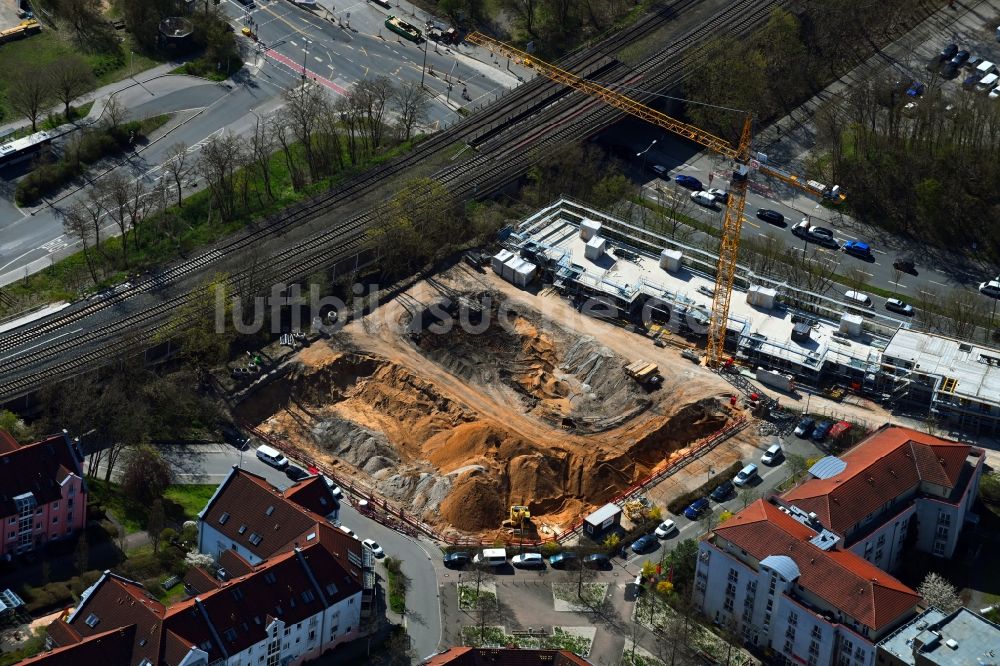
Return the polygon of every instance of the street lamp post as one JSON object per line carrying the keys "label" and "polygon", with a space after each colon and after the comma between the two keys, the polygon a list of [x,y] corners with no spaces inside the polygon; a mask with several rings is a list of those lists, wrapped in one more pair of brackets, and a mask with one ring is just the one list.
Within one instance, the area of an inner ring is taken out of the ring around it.
{"label": "street lamp post", "polygon": [[642,172],[645,173],[646,155],[652,147],[656,144],[658,140],[654,139],[649,145],[646,149],[636,154],[636,157],[643,157],[642,166]]}
{"label": "street lamp post", "polygon": [[306,78],[306,68],[308,52],[309,47],[311,44],[311,40],[305,40],[305,44],[303,57],[302,74],[302,81],[305,82]]}
{"label": "street lamp post", "polygon": [[421,87],[423,90],[424,85],[427,63],[427,43],[425,40],[424,44],[425,44],[423,51],[424,51],[423,58],[423,62],[421,80]]}

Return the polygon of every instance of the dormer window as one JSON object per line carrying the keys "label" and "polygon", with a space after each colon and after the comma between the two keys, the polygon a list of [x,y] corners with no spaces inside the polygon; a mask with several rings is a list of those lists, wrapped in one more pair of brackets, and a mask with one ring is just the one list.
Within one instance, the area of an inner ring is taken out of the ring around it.
{"label": "dormer window", "polygon": [[219,517],[218,521],[220,525],[224,525],[228,520],[230,518],[230,514],[227,512],[225,512]]}
{"label": "dormer window", "polygon": [[99,622],[100,622],[100,618],[94,613],[90,613],[86,619],[85,618],[85,623],[88,627],[92,628],[96,627]]}

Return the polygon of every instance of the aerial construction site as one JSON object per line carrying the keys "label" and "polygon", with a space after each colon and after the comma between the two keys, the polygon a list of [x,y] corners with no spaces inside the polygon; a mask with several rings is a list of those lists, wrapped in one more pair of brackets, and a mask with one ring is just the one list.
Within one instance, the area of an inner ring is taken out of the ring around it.
{"label": "aerial construction site", "polygon": [[[240,418],[277,439],[288,442],[442,529],[484,536],[500,529],[511,505],[527,506],[540,533],[553,535],[674,459],[695,441],[718,431],[743,413],[729,403],[732,388],[713,373],[681,357],[677,346],[658,347],[632,331],[582,315],[553,289],[537,293],[516,288],[492,273],[461,264],[419,283],[333,335],[300,350],[284,365],[286,371],[248,395],[237,408]],[[737,446],[755,446],[755,435],[748,429],[729,442],[728,463],[741,457]]]}

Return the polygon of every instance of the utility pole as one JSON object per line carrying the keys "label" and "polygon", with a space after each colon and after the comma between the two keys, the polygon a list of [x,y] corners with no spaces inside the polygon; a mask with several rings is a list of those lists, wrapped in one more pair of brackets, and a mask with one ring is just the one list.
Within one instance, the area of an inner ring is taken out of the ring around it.
{"label": "utility pole", "polygon": [[306,66],[309,46],[311,45],[311,40],[305,40],[305,46],[303,50],[302,80],[304,84],[306,80]]}
{"label": "utility pole", "polygon": [[423,62],[421,80],[421,86],[424,90],[424,85],[426,69],[427,65],[427,48],[426,43],[427,45],[426,39],[424,43],[425,45],[423,51],[424,51],[423,58]]}

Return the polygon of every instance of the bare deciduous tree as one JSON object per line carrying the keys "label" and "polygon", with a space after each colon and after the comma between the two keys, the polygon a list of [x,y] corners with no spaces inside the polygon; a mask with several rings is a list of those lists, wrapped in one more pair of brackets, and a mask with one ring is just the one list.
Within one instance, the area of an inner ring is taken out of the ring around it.
{"label": "bare deciduous tree", "polygon": [[214,137],[203,146],[198,166],[200,173],[205,177],[212,195],[212,199],[224,219],[231,219],[236,213],[235,188],[236,169],[242,164],[243,139],[235,135],[226,134]]}
{"label": "bare deciduous tree", "polygon": [[64,105],[64,113],[66,120],[70,120],[71,103],[75,98],[91,89],[95,82],[95,78],[90,67],[82,57],[76,54],[71,54],[50,65],[48,70],[52,88],[56,96]]}
{"label": "bare deciduous tree", "polygon": [[327,113],[332,103],[329,97],[321,86],[308,82],[286,89],[284,93],[286,115],[289,120],[289,127],[302,147],[311,178],[314,182],[317,178],[316,163],[313,152],[314,132],[320,117]]}
{"label": "bare deciduous tree", "polygon": [[381,146],[386,127],[385,118],[393,91],[392,83],[388,77],[380,76],[372,79],[364,79],[355,84],[350,96],[355,99],[363,112],[363,125],[372,148],[376,149]]}
{"label": "bare deciduous tree", "polygon": [[427,95],[419,83],[412,81],[404,83],[393,91],[392,98],[393,106],[398,116],[397,126],[401,140],[407,141],[411,138],[414,128],[426,119],[428,104]]}
{"label": "bare deciduous tree", "polygon": [[6,92],[9,105],[17,112],[25,117],[31,122],[32,132],[37,132],[37,121],[53,98],[52,80],[48,75],[48,67],[34,62],[19,63],[8,73],[9,81]]}
{"label": "bare deciduous tree", "polygon": [[179,207],[183,207],[182,189],[184,180],[193,169],[193,163],[187,146],[183,141],[172,145],[168,148],[167,159],[163,165],[164,177],[169,178],[176,189],[177,203]]}
{"label": "bare deciduous tree", "polygon": [[91,255],[91,243],[94,239],[94,229],[87,213],[81,206],[62,212],[62,218],[63,228],[66,234],[72,238],[76,238],[81,242],[86,263],[92,279],[95,284],[99,282],[94,263],[94,259]]}

